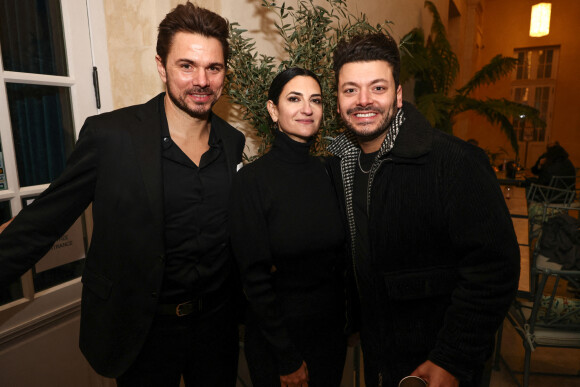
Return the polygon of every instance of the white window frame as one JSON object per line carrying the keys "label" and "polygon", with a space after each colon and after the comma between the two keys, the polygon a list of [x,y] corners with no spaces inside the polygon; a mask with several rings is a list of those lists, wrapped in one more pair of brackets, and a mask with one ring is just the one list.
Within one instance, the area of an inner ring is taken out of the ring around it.
{"label": "white window frame", "polygon": [[[5,83],[10,81],[22,83],[69,87],[71,99],[75,138],[77,138],[85,119],[89,116],[112,110],[112,97],[110,81],[105,14],[103,0],[61,0],[63,29],[69,74],[68,76],[56,76],[3,71],[0,65],[0,79],[2,83],[0,90],[0,131],[8,189],[0,191],[0,201],[10,200],[13,216],[22,209],[22,199],[38,195],[47,188],[48,184],[19,188],[11,127]],[[13,302],[0,306],[0,343],[8,341],[53,320],[78,310],[80,305],[81,287],[80,277],[39,292],[34,291],[32,276],[30,271],[21,277],[24,297]],[[93,80],[93,67],[97,67],[98,71],[101,108],[97,110]],[[87,231],[89,236],[92,229],[90,215],[87,210]]]}
{"label": "white window frame", "polygon": [[[528,104],[533,107],[535,104],[536,89],[542,87],[550,87],[550,97],[548,103],[548,108],[545,113],[546,129],[543,141],[535,141],[529,138],[519,141],[520,148],[525,149],[523,157],[523,162],[524,166],[529,166],[530,159],[534,159],[545,150],[546,144],[550,141],[553,111],[555,96],[556,81],[557,81],[560,46],[540,46],[538,47],[524,47],[514,49],[514,53],[517,58],[519,52],[526,52],[526,57],[530,57],[529,66],[529,76],[524,79],[517,79],[517,69],[514,71],[511,86],[511,99],[515,101],[515,90],[518,88],[528,88]],[[537,78],[537,71],[539,63],[539,51],[553,48],[552,67],[550,78]]]}

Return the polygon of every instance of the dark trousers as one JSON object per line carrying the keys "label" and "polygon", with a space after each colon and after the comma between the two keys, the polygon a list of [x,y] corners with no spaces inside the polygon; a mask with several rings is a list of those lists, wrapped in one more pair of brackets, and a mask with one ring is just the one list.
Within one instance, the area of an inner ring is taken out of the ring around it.
{"label": "dark trousers", "polygon": [[[307,365],[310,380],[309,387],[339,387],[341,382],[346,356],[346,339],[343,333],[343,325],[341,321],[341,315],[331,321],[325,318],[315,318],[299,321],[295,320],[288,325],[289,333],[293,343],[300,352]],[[276,356],[270,345],[266,340],[256,324],[249,324],[246,328],[244,347],[253,387],[271,387],[280,385],[280,378]]]}
{"label": "dark trousers", "polygon": [[117,379],[117,386],[122,387],[164,387],[179,386],[182,374],[186,386],[212,387],[232,387],[236,385],[239,340],[237,320],[233,306],[229,302],[200,315],[192,314],[182,317],[157,315],[144,346],[133,365]]}

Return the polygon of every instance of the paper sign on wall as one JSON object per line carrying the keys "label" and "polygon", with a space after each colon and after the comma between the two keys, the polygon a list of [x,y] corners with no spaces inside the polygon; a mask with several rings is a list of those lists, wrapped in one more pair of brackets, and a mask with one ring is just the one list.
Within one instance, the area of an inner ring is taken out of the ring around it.
{"label": "paper sign on wall", "polygon": [[[55,242],[49,251],[35,266],[36,273],[39,273],[68,263],[85,258],[85,250],[83,234],[82,219],[78,218],[75,222],[64,235]],[[25,202],[28,206],[34,199],[30,199]]]}
{"label": "paper sign on wall", "polygon": [[61,238],[57,240],[46,255],[36,264],[35,269],[37,273],[57,267],[80,259],[85,258],[85,248],[83,238],[83,231],[80,217]]}

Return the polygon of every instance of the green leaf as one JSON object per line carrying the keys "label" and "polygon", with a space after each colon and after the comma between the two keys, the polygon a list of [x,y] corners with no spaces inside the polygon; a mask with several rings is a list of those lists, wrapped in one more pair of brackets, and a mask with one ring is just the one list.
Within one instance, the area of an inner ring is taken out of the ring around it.
{"label": "green leaf", "polygon": [[480,86],[494,83],[503,77],[509,75],[516,66],[518,61],[517,58],[505,57],[500,54],[498,54],[487,64],[478,71],[474,75],[465,86],[457,90],[457,92],[464,95],[468,95],[471,91]]}

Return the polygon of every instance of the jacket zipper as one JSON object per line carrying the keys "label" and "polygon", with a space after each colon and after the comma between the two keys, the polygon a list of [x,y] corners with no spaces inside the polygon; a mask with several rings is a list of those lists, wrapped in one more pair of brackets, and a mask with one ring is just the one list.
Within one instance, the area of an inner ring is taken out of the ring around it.
{"label": "jacket zipper", "polygon": [[[384,161],[392,161],[391,157],[386,159],[379,159],[377,163],[373,164],[370,171],[367,189],[367,215],[369,222],[369,229],[370,227],[370,210],[371,188],[372,184],[376,173]],[[378,372],[378,387],[383,387],[383,376],[382,372]]]}
{"label": "jacket zipper", "polygon": [[382,159],[378,160],[378,163],[372,165],[371,169],[369,173],[369,178],[367,188],[367,217],[371,216],[370,215],[370,207],[371,189],[372,183],[375,175],[378,170],[383,162],[389,160],[387,161],[392,161],[391,157],[386,159]]}

